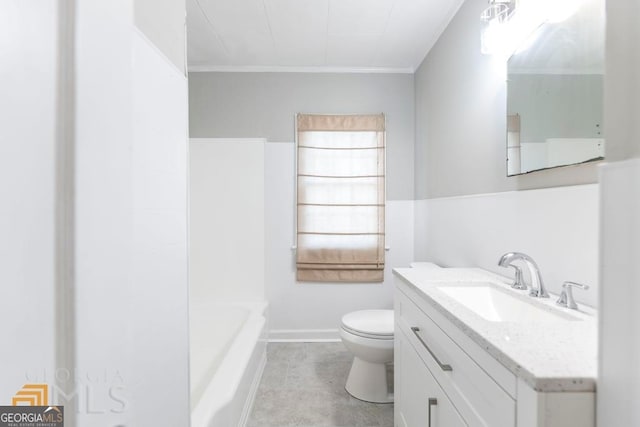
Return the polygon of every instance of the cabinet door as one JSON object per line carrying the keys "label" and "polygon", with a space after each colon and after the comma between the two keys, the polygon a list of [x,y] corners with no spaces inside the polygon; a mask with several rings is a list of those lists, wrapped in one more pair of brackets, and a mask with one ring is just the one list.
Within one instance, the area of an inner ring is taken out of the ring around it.
{"label": "cabinet door", "polygon": [[397,328],[395,332],[401,336],[396,341],[396,348],[395,371],[397,376],[396,387],[396,409],[397,413],[396,420],[397,427],[461,427],[467,425],[462,419],[453,405],[449,400],[416,352],[408,340],[407,340]]}

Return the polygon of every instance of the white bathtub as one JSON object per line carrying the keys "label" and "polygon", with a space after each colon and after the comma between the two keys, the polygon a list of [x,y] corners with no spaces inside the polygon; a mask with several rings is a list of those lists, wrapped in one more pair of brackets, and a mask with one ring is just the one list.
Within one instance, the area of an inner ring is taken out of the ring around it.
{"label": "white bathtub", "polygon": [[232,427],[245,425],[252,405],[254,396],[266,362],[266,302],[250,303],[212,303],[192,302],[190,308],[190,353],[191,427]]}

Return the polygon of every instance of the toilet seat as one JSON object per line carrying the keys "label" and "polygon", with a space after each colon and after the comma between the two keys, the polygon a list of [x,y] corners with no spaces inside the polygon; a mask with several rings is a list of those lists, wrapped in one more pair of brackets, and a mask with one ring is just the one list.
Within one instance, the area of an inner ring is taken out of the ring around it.
{"label": "toilet seat", "polygon": [[342,319],[342,327],[344,331],[363,338],[382,340],[394,340],[394,323],[393,310],[361,310],[344,315]]}

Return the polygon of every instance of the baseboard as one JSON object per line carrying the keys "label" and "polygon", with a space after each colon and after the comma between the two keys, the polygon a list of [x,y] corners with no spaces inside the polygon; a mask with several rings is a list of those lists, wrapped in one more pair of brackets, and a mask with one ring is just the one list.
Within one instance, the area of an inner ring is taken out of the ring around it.
{"label": "baseboard", "polygon": [[245,427],[249,419],[254,403],[256,394],[259,387],[266,364],[267,360],[266,351],[263,351],[259,364],[255,374],[248,394],[245,403],[238,425],[238,427]]}
{"label": "baseboard", "polygon": [[279,330],[271,330],[269,333],[269,342],[337,342],[341,341],[338,329],[281,329]]}

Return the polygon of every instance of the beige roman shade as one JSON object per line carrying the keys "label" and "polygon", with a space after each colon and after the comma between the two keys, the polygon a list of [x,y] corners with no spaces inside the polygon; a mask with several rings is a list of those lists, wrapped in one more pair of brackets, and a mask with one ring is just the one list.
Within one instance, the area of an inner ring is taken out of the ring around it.
{"label": "beige roman shade", "polygon": [[378,282],[383,281],[385,253],[385,122],[384,115],[317,115],[297,114],[297,249],[296,253],[297,277],[298,281],[345,282]]}

